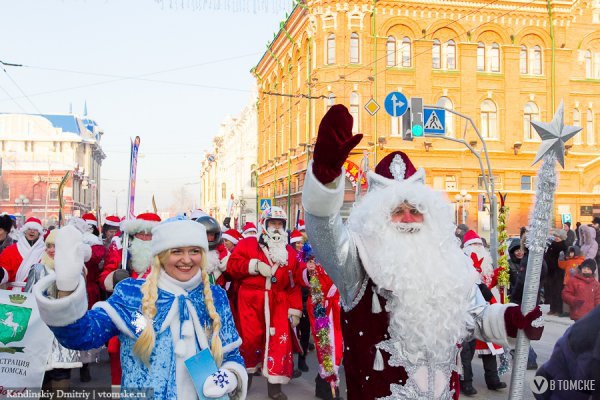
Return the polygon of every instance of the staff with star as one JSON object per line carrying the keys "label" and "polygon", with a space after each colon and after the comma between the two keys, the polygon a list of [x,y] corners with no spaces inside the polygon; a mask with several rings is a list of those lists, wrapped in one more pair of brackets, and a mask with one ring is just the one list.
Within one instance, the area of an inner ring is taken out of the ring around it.
{"label": "staff with star", "polygon": [[[557,180],[557,174],[554,166],[557,160],[564,169],[564,161],[565,143],[582,130],[582,127],[564,126],[564,105],[561,100],[559,108],[550,123],[538,122],[530,122],[543,141],[532,164],[534,164],[543,159],[543,163],[537,174],[537,181],[536,196],[533,210],[530,219],[526,246],[527,245],[529,252],[521,309],[522,313],[525,314],[532,310],[536,305],[546,239],[554,212],[553,203]],[[523,388],[529,344],[529,340],[523,330],[518,330],[517,341],[511,381],[510,400],[521,399],[523,395]],[[543,320],[538,322],[543,325]]]}

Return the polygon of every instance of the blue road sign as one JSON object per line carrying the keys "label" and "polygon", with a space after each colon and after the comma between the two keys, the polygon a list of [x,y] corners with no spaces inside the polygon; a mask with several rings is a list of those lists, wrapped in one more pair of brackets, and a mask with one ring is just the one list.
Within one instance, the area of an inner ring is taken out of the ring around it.
{"label": "blue road sign", "polygon": [[260,198],[259,200],[260,210],[263,211],[272,206],[272,199],[270,198]]}
{"label": "blue road sign", "polygon": [[384,102],[384,106],[386,111],[390,116],[395,117],[400,117],[405,114],[408,108],[408,101],[405,95],[399,92],[390,92],[386,97]]}
{"label": "blue road sign", "polygon": [[433,134],[444,135],[446,130],[445,117],[445,110],[436,109],[430,108],[424,108],[424,132],[427,134]]}

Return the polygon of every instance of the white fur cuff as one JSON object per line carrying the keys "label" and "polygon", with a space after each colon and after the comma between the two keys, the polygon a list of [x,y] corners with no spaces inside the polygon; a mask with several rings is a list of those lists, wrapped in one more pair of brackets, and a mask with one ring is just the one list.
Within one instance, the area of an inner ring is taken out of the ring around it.
{"label": "white fur cuff", "polygon": [[298,317],[299,318],[301,318],[303,313],[302,314],[302,310],[292,309],[294,308],[289,308],[288,311],[288,316],[294,315]]}
{"label": "white fur cuff", "polygon": [[249,266],[248,271],[250,275],[258,275],[257,264],[259,260],[257,259],[251,259],[249,263]]}
{"label": "white fur cuff", "polygon": [[492,304],[488,306],[483,317],[483,331],[488,341],[513,349],[516,343],[516,339],[508,336],[506,330],[504,318],[504,314],[507,308],[515,306],[517,304],[510,303],[506,304]]}
{"label": "white fur cuff", "polygon": [[330,184],[335,186],[332,188],[327,187],[317,180],[312,171],[313,163],[312,160],[307,169],[306,176],[302,193],[302,203],[305,211],[317,217],[327,217],[335,215],[339,211],[343,204],[343,200],[345,185],[344,179],[345,175],[345,171],[342,167],[341,174]]}
{"label": "white fur cuff", "polygon": [[230,394],[231,399],[238,400],[245,399],[247,395],[248,381],[248,375],[246,370],[241,364],[234,362],[229,361],[222,364],[221,368],[226,369],[232,372],[236,375],[238,381],[238,385],[237,390]]}
{"label": "white fur cuff", "polygon": [[78,284],[74,292],[67,296],[60,299],[51,299],[44,294],[57,281],[54,272],[41,279],[34,287],[33,292],[38,305],[40,316],[45,323],[49,326],[61,327],[66,326],[75,322],[84,316],[87,311],[88,302],[87,299],[85,279],[81,276]]}

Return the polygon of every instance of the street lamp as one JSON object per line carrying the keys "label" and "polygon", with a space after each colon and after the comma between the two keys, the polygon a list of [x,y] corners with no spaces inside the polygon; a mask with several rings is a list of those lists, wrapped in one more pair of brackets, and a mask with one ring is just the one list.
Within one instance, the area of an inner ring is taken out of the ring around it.
{"label": "street lamp", "polygon": [[119,194],[125,191],[125,189],[120,189],[122,190],[112,190],[111,193],[115,194],[115,215],[119,216],[118,209],[118,200]]}
{"label": "street lamp", "polygon": [[459,205],[459,203],[462,209],[462,223],[465,224],[467,219],[467,214],[466,205],[470,202],[472,198],[471,194],[467,193],[466,190],[461,190],[460,192],[455,195],[455,198],[457,206],[456,212],[457,220],[457,224],[458,222],[458,216],[459,208],[458,210]]}
{"label": "street lamp", "polygon": [[22,194],[17,198],[15,200],[15,204],[18,206],[22,207],[21,212],[23,221],[24,223],[25,217],[25,208],[30,202],[30,201],[26,196]]}

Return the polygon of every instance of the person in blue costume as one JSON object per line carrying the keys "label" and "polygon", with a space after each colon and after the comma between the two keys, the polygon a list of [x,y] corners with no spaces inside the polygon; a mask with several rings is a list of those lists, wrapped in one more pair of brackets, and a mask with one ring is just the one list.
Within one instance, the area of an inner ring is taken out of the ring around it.
{"label": "person in blue costume", "polygon": [[[215,285],[210,285],[206,271],[208,244],[204,226],[189,220],[176,219],[166,221],[153,228],[152,249],[153,259],[152,270],[146,280],[126,279],[117,285],[112,296],[105,302],[96,303],[92,310],[87,310],[85,283],[81,273],[84,264],[81,233],[71,226],[58,230],[56,240],[55,273],[44,278],[33,288],[42,318],[51,329],[60,343],[67,348],[82,350],[98,347],[117,334],[121,342],[122,389],[153,389],[155,399],[202,399],[196,391],[192,378],[185,365],[185,361],[208,347],[219,370],[199,385],[203,396],[213,398],[228,396],[232,399],[245,399],[247,390],[247,374],[239,349],[241,340],[235,327],[225,290]],[[51,298],[48,294],[55,284],[58,291],[58,298]]]}

